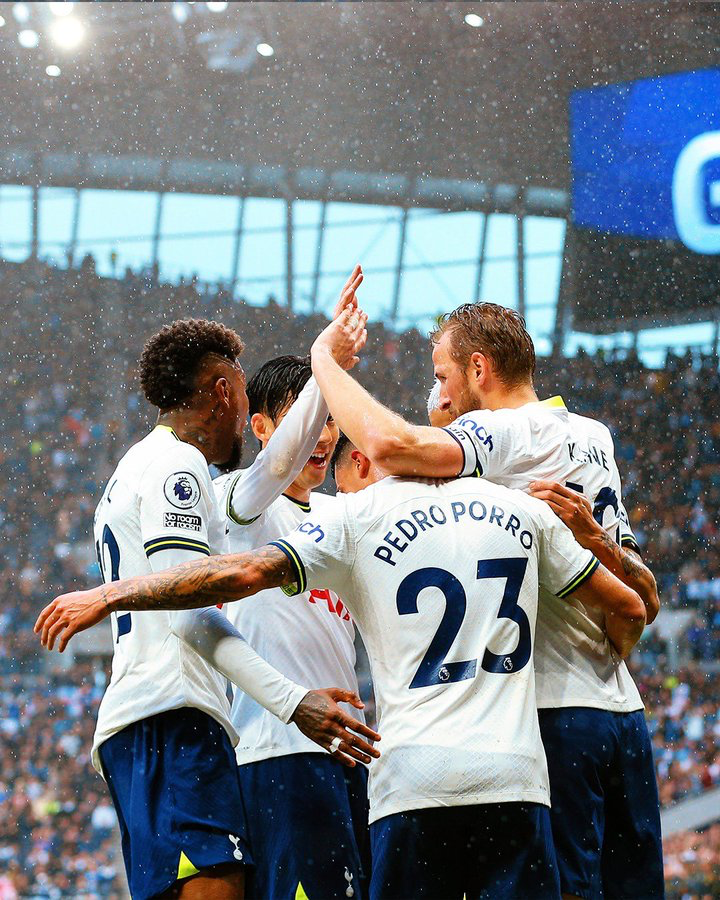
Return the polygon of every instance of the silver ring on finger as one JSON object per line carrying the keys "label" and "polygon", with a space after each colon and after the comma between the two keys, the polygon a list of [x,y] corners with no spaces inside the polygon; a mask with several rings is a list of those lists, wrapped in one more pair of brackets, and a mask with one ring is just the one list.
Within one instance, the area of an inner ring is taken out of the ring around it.
{"label": "silver ring on finger", "polygon": [[342,740],[340,737],[336,736],[331,742],[328,748],[328,753],[332,754],[338,751]]}

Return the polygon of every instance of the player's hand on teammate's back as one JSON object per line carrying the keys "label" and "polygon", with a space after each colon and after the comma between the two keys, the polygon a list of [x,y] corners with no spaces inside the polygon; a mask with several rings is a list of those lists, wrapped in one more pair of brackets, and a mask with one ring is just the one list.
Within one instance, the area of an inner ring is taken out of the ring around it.
{"label": "player's hand on teammate's back", "polygon": [[297,707],[291,719],[306,736],[325,749],[337,760],[350,767],[356,766],[355,760],[367,763],[380,756],[380,752],[358,735],[362,735],[372,741],[380,741],[380,735],[348,714],[338,706],[338,702],[349,703],[359,709],[363,708],[364,704],[354,692],[337,688],[309,691]]}
{"label": "player's hand on teammate's back", "polygon": [[34,626],[35,633],[40,635],[41,643],[49,650],[53,649],[56,639],[60,638],[58,646],[59,652],[63,652],[72,636],[97,624],[109,615],[110,610],[103,598],[103,585],[90,590],[73,592],[59,596],[42,610]]}
{"label": "player's hand on teammate's back", "polygon": [[572,532],[577,542],[583,547],[591,548],[593,543],[604,531],[603,527],[593,518],[593,508],[589,498],[557,482],[540,480],[530,483],[530,495],[546,502],[561,520]]}

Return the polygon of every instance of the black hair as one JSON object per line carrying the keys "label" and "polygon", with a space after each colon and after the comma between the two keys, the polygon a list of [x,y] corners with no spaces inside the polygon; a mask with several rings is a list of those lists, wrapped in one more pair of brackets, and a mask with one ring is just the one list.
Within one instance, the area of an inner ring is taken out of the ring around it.
{"label": "black hair", "polygon": [[249,404],[249,414],[261,413],[266,415],[274,422],[282,411],[296,400],[312,373],[309,357],[285,355],[273,359],[267,362],[256,371],[247,384],[247,393]]}
{"label": "black hair", "polygon": [[200,367],[207,354],[213,354],[222,357],[235,364],[244,347],[242,340],[234,331],[217,322],[200,319],[188,319],[176,321],[164,327],[146,341],[139,363],[140,380],[143,392],[149,402],[161,410],[174,409],[192,396],[196,387],[196,378]]}
{"label": "black hair", "polygon": [[336,468],[342,462],[345,455],[355,449],[355,445],[350,440],[344,433],[340,433],[330,464],[332,477],[335,478]]}

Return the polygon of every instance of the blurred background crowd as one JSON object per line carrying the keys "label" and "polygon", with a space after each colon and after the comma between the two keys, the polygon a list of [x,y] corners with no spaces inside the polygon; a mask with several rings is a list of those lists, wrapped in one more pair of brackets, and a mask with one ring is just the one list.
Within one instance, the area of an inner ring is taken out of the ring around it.
{"label": "blurred background crowd", "polygon": [[[270,297],[264,307],[233,300],[222,287],[201,289],[196,283],[162,284],[152,272],[108,279],[97,276],[90,256],[76,269],[60,270],[37,261],[0,264],[0,354],[6,385],[0,397],[0,529],[4,550],[0,557],[0,716],[0,898],[114,897],[124,877],[113,830],[114,816],[103,782],[90,768],[89,751],[97,706],[105,685],[107,660],[79,657],[66,661],[43,654],[31,629],[39,609],[56,593],[97,583],[99,576],[91,540],[92,513],[101,489],[125,448],[151,427],[150,411],[140,396],[134,369],[145,338],[165,323],[184,317],[218,318],[238,331],[247,345],[242,362],[248,375],[272,355],[309,352],[309,342],[327,323],[323,316],[293,316]],[[663,606],[689,612],[684,628],[671,643],[650,627],[631,662],[646,705],[655,750],[661,800],[664,806],[720,785],[720,672],[713,662],[720,654],[720,442],[718,358],[706,354],[669,355],[662,369],[646,369],[631,350],[617,354],[538,359],[538,395],[562,394],[570,409],[599,418],[612,429],[631,522],[645,558],[657,576]],[[400,333],[373,322],[357,376],[381,400],[413,421],[422,422],[433,373],[426,335],[413,330]],[[676,834],[666,840],[666,872],[669,897],[720,896],[720,825],[701,833]]]}

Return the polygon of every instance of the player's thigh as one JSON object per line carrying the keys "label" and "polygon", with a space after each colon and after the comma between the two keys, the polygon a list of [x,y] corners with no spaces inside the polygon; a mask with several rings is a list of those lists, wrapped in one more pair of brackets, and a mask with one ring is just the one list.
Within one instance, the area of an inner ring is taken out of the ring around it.
{"label": "player's thigh", "polygon": [[642,710],[630,713],[615,714],[617,736],[615,757],[606,777],[606,803],[605,807],[606,827],[602,858],[603,886],[606,900],[612,900],[629,897],[658,898],[664,896],[664,886],[659,801],[651,743]]}
{"label": "player's thigh", "polygon": [[183,708],[148,718],[132,725],[107,740],[100,748],[101,761],[116,808],[126,827],[123,843],[123,853],[132,896],[138,900],[162,894],[174,884],[220,865],[250,862],[242,800],[232,746],[223,728],[211,717],[195,709]]}
{"label": "player's thigh", "polygon": [[467,900],[488,900],[501,897],[517,897],[556,900],[560,895],[560,885],[548,807],[534,803],[509,802],[465,807],[467,811],[464,833],[459,839],[465,847],[461,867],[463,874],[463,891]]}
{"label": "player's thigh", "polygon": [[372,864],[370,884],[370,900],[438,900],[462,900],[464,894],[458,842],[465,831],[465,807],[423,809],[389,815],[370,825]]}
{"label": "player's thigh", "polygon": [[612,713],[583,707],[539,709],[540,728],[548,765],[551,794],[550,819],[563,894],[594,900],[602,897],[602,849],[605,831],[604,773],[612,759],[614,739]]}
{"label": "player's thigh", "polygon": [[362,897],[367,865],[362,854],[362,844],[366,845],[367,811],[366,774],[358,769],[348,774],[343,766],[326,754],[306,753],[288,755],[244,765],[238,770],[249,823],[255,870],[248,888],[248,895],[266,900],[293,900],[297,896],[332,898]]}

